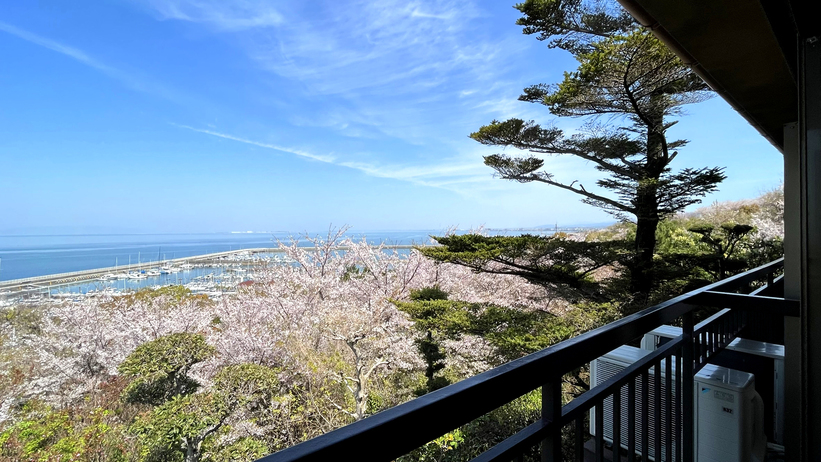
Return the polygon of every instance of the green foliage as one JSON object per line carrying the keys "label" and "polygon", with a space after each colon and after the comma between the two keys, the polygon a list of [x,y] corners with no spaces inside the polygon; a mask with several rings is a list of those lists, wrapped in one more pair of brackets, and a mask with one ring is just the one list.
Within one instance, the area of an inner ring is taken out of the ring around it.
{"label": "green foliage", "polygon": [[612,264],[624,257],[628,244],[622,241],[584,241],[569,238],[566,234],[559,233],[552,236],[523,235],[519,236],[485,236],[476,234],[454,235],[434,238],[441,246],[423,247],[417,249],[424,255],[434,260],[462,265],[477,271],[499,274],[509,274],[523,277],[530,282],[547,286],[557,293],[571,300],[580,298],[595,297],[600,288],[598,283],[590,276],[598,269]]}
{"label": "green foliage", "polygon": [[[589,51],[580,52],[575,56],[581,64],[576,72],[566,73],[564,81],[555,86],[537,85],[527,89],[521,99],[544,104],[554,114],[560,116],[592,116],[606,114],[627,115],[634,125],[631,129],[611,129],[590,123],[578,134],[566,137],[561,129],[553,127],[544,128],[532,121],[527,122],[519,119],[492,122],[471,135],[479,143],[495,146],[510,146],[540,154],[570,154],[592,162],[595,168],[609,176],[598,181],[596,185],[611,192],[609,196],[596,193],[581,186],[559,182],[552,174],[542,171],[544,160],[535,156],[516,157],[498,154],[485,157],[485,163],[496,170],[502,178],[523,182],[538,181],[575,192],[583,197],[583,202],[604,209],[620,218],[641,214],[643,193],[652,191],[656,195],[654,213],[662,217],[671,215],[700,200],[725,178],[722,168],[684,169],[674,174],[668,166],[678,152],[674,150],[687,144],[684,140],[666,140],[665,133],[670,126],[662,121],[665,116],[676,114],[681,105],[703,100],[709,94],[707,86],[647,30],[637,29],[627,34],[607,37],[595,42]],[[648,154],[648,138],[655,131],[659,152]]]}
{"label": "green foliage", "polygon": [[146,301],[156,299],[162,297],[166,297],[167,306],[173,306],[186,301],[194,301],[204,305],[211,304],[210,299],[206,296],[193,294],[191,290],[181,285],[170,285],[157,288],[144,288],[126,296],[124,299],[128,302],[134,300],[139,300]]}
{"label": "green foliage", "polygon": [[125,436],[123,425],[118,423],[110,411],[98,408],[93,409],[86,413],[67,410],[57,410],[38,401],[34,400],[24,405],[15,423],[0,432],[0,461],[30,460],[35,461],[70,460],[86,461],[101,460],[115,462],[132,460],[131,454],[136,450]]}
{"label": "green foliage", "polygon": [[444,291],[438,286],[433,286],[431,287],[424,287],[419,289],[415,289],[411,290],[409,296],[410,300],[414,301],[427,300],[448,300],[448,293]]}
{"label": "green foliage", "polygon": [[575,329],[577,335],[602,326],[617,320],[623,316],[624,308],[623,304],[618,300],[612,300],[607,302],[585,302],[578,304],[575,308],[568,311],[562,318],[563,322]]}
{"label": "green foliage", "polygon": [[484,311],[474,322],[473,333],[487,339],[495,348],[498,354],[506,360],[511,360],[540,350],[576,335],[577,331],[574,326],[568,323],[564,319],[543,311],[525,312],[517,309],[489,306]]}
{"label": "green foliage", "polygon": [[352,279],[362,278],[365,275],[370,273],[370,269],[366,267],[362,267],[352,264],[346,267],[341,277],[342,282],[346,282]]}
{"label": "green foliage", "polygon": [[[630,282],[625,295],[643,298],[652,290],[656,227],[660,221],[698,202],[726,178],[720,167],[672,169],[671,164],[687,140],[667,140],[667,130],[676,123],[668,119],[680,114],[682,105],[698,102],[710,97],[711,91],[698,76],[647,29],[637,24],[615,2],[575,0],[528,0],[515,6],[525,15],[517,21],[527,34],[537,34],[540,40],[549,40],[549,46],[570,50],[580,64],[575,71],[566,73],[559,84],[538,84],[525,88],[520,100],[544,105],[554,116],[588,117],[587,123],[576,133],[568,135],[558,128],[520,119],[494,120],[470,135],[473,139],[487,146],[510,147],[529,152],[525,155],[492,154],[484,158],[485,164],[494,169],[502,179],[525,183],[537,182],[575,193],[586,204],[602,209],[622,221],[634,220],[637,226],[630,258],[622,258],[619,264],[629,272]],[[571,178],[559,178],[546,168],[544,156],[569,155],[585,160],[602,174],[594,190]],[[601,115],[618,122],[610,127],[601,123]],[[555,281],[561,285],[572,284],[571,279]],[[532,264],[523,263],[529,273]]]}
{"label": "green foliage", "polygon": [[214,380],[212,393],[217,394],[227,407],[234,410],[242,409],[256,419],[264,418],[266,412],[272,407],[274,399],[279,395],[282,387],[278,376],[279,370],[262,365],[245,363],[241,364],[226,366],[219,371]]}
{"label": "green foliage", "polygon": [[206,454],[214,460],[224,460],[228,457],[255,458],[268,451],[270,447],[265,441],[254,439],[241,439],[224,447],[220,446],[217,436],[230,416],[239,414],[245,419],[263,426],[275,423],[274,405],[281,388],[277,370],[257,364],[238,364],[222,368],[215,377],[213,385],[208,392],[185,395],[179,394],[140,416],[131,427],[131,431],[137,435],[143,444],[143,460],[198,460]]}
{"label": "green foliage", "polygon": [[736,253],[740,245],[754,229],[751,225],[732,223],[724,223],[719,228],[707,223],[690,227],[689,231],[701,236],[700,240],[709,250],[697,256],[698,260],[698,266],[711,274],[717,281],[731,274],[741,271],[747,267],[747,262]]}
{"label": "green foliage", "polygon": [[177,395],[138,418],[131,427],[131,431],[138,436],[143,445],[142,459],[146,461],[173,461],[185,459],[188,452],[193,453],[193,460],[199,460],[203,442],[219,428],[230,414],[230,410],[223,401],[208,393],[198,393],[191,395]]}
{"label": "green foliage", "polygon": [[465,441],[465,436],[461,429],[459,428],[444,435],[434,440],[404,456],[397,459],[397,462],[439,462],[453,460],[466,460],[461,458],[455,459],[454,456],[458,457],[462,455],[459,449]]}
{"label": "green foliage", "polygon": [[782,257],[784,256],[783,240],[779,237],[769,238],[761,238],[755,237],[750,240],[746,247],[746,254],[745,259],[748,268],[754,268]]}
{"label": "green foliage", "polygon": [[236,441],[213,452],[203,457],[203,462],[231,462],[244,461],[251,462],[271,453],[272,452],[265,443],[254,437],[242,437]]}
{"label": "green foliage", "polygon": [[689,231],[686,221],[673,219],[671,220],[666,220],[660,223],[656,233],[656,237],[657,245],[656,250],[659,255],[668,255],[692,253],[702,249],[699,236]]}
{"label": "green foliage", "polygon": [[409,314],[415,322],[417,328],[423,331],[431,331],[448,338],[453,338],[468,330],[471,324],[472,311],[480,309],[480,305],[465,302],[449,300],[420,300],[422,301],[411,302],[393,301],[397,308]]}
{"label": "green foliage", "polygon": [[577,328],[564,319],[543,311],[523,311],[518,309],[448,300],[424,300],[415,302],[393,301],[399,309],[408,313],[414,320],[418,328],[439,337],[457,339],[466,334],[478,336],[487,340],[494,348],[497,354],[508,361],[539,350],[577,334]]}
{"label": "green foliage", "polygon": [[541,311],[523,311],[519,309],[441,299],[407,302],[393,301],[397,308],[409,314],[414,321],[417,329],[427,333],[418,343],[421,354],[426,363],[426,388],[417,390],[417,394],[423,394],[450,384],[450,380],[435,374],[443,369],[445,355],[439,346],[442,339],[458,339],[467,334],[484,338],[492,346],[497,357],[506,362],[540,350],[576,335],[579,331],[578,327],[572,323],[577,320],[569,320]]}
{"label": "green foliage", "polygon": [[517,20],[517,24],[523,26],[523,34],[537,34],[538,40],[547,41],[550,48],[561,48],[575,54],[585,51],[594,43],[604,37],[624,33],[634,28],[636,24],[634,19],[625,11],[613,3],[603,2],[591,2],[583,0],[527,0],[514,6],[525,15]]}
{"label": "green foliage", "polygon": [[[565,73],[564,80],[554,87],[537,86],[530,89],[531,102],[533,97],[542,97],[537,102],[545,104],[554,115],[565,116],[595,115],[610,113],[640,117],[655,113],[662,115],[675,115],[681,105],[700,101],[710,96],[709,89],[704,82],[676,57],[674,53],[647,29],[639,27],[626,32],[607,36],[593,44],[586,50],[574,54],[579,64],[577,71]],[[544,93],[538,94],[540,88]]]}
{"label": "green foliage", "polygon": [[[750,223],[758,208],[756,204],[718,203],[687,217],[679,217],[662,223],[657,232],[657,255],[654,271],[658,285],[650,300],[656,302],[669,298],[670,294],[683,293],[774,260],[784,255],[781,238],[763,238],[755,234],[755,229]],[[742,222],[731,221],[738,219]]]}
{"label": "green foliage", "polygon": [[[417,388],[415,393],[419,396],[451,384],[450,380],[442,376],[437,377],[436,373],[444,369],[446,356],[440,345],[439,340],[440,335],[437,328],[437,339],[433,336],[431,319],[437,315],[436,308],[432,310],[422,304],[412,304],[405,305],[405,311],[413,317],[418,320],[416,327],[423,331],[427,330],[426,335],[416,341],[417,348],[426,365],[425,374],[426,381],[424,388]],[[448,294],[436,286],[411,290],[409,297],[413,302],[447,301]]]}
{"label": "green foliage", "polygon": [[[540,390],[535,390],[455,430],[450,432],[398,459],[399,462],[424,461],[450,462],[469,460],[477,456],[540,418],[541,412],[541,399]],[[539,460],[536,450],[525,455],[527,460]]]}
{"label": "green foliage", "polygon": [[5,324],[14,329],[17,335],[38,335],[41,333],[42,313],[42,309],[36,307],[22,306],[13,306],[9,308],[0,310],[0,325]]}
{"label": "green foliage", "polygon": [[450,384],[450,381],[444,377],[435,377],[435,374],[445,367],[445,361],[446,356],[440,347],[439,343],[432,338],[432,334],[429,330],[426,336],[421,339],[417,340],[417,346],[420,353],[426,364],[425,374],[426,380],[426,388],[423,390],[418,390],[416,394],[420,395],[441,388]]}
{"label": "green foliage", "polygon": [[121,363],[118,368],[119,373],[131,381],[123,393],[123,399],[127,402],[158,405],[176,396],[193,393],[199,387],[198,383],[187,375],[192,366],[209,358],[215,354],[215,349],[206,343],[203,335],[188,333],[174,333],[142,344]]}

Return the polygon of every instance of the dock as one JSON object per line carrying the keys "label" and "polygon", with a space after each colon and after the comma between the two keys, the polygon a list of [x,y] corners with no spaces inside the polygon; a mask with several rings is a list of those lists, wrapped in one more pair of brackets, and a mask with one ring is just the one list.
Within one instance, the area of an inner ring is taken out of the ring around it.
{"label": "dock", "polygon": [[122,273],[124,271],[139,271],[158,267],[164,265],[175,265],[188,263],[193,264],[200,264],[215,263],[223,258],[238,254],[279,253],[284,251],[278,248],[253,248],[220,252],[189,257],[118,266],[92,269],[30,277],[4,281],[0,281],[0,292],[8,291],[12,292],[41,291],[52,287],[59,286],[97,279],[106,274]]}
{"label": "dock", "polygon": [[[274,253],[284,253],[285,250],[276,247],[272,248],[257,248],[234,250],[181,258],[118,266],[92,269],[30,277],[4,281],[0,281],[0,294],[9,293],[41,292],[52,288],[97,279],[107,274],[114,274],[126,271],[138,271],[155,268],[163,265],[196,264],[208,264],[217,263],[232,255],[245,254]],[[385,248],[396,249],[413,249],[415,245],[389,245]],[[312,250],[314,247],[305,247],[306,250]]]}

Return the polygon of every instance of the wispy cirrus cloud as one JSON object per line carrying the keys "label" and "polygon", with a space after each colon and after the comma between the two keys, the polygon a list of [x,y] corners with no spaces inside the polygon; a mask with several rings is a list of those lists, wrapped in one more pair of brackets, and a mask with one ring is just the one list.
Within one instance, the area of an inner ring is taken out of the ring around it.
{"label": "wispy cirrus cloud", "polygon": [[[402,95],[417,92],[423,93],[432,87],[452,84],[461,80],[463,85],[483,81],[492,82],[498,68],[494,64],[497,58],[511,53],[501,38],[482,34],[474,20],[487,14],[471,1],[384,0],[377,2],[366,0],[299,2],[277,2],[275,7],[262,0],[132,0],[148,8],[159,20],[176,20],[201,23],[222,31],[232,31],[237,45],[264,69],[304,85],[309,94],[357,96],[378,94],[385,95]],[[462,77],[453,78],[452,72]]]}
{"label": "wispy cirrus cloud", "polygon": [[305,150],[269,143],[257,141],[246,138],[211,130],[197,128],[185,125],[173,124],[178,127],[197,132],[250,145],[292,154],[299,157],[352,169],[356,170],[371,176],[405,181],[424,186],[435,187],[446,189],[461,193],[466,192],[454,185],[473,182],[481,180],[488,181],[489,173],[486,168],[479,163],[468,161],[461,162],[454,161],[431,165],[420,166],[387,164],[379,164],[341,159],[337,156],[331,155],[316,154]]}
{"label": "wispy cirrus cloud", "polygon": [[[284,81],[291,92],[289,97],[300,101],[300,107],[287,108],[294,125],[322,127],[339,135],[355,138],[392,138],[416,145],[435,141],[441,145],[453,141],[455,132],[446,126],[453,123],[478,128],[477,113],[491,113],[494,106],[475,108],[485,100],[501,97],[499,87],[510,67],[510,62],[520,51],[518,30],[502,36],[487,29],[492,15],[487,6],[473,0],[362,0],[299,2],[266,2],[262,0],[130,0],[145,6],[158,20],[176,20],[200,24],[203,28],[220,31],[220,40],[226,40],[247,56],[258,68],[276,76],[266,82],[268,93],[263,88],[258,101],[280,92]],[[516,101],[520,84],[514,84],[509,96],[523,111],[527,105]],[[457,139],[470,132],[461,128]],[[446,123],[436,120],[444,117],[451,119]],[[492,113],[487,121],[502,114]],[[472,121],[460,124],[459,119]]]}
{"label": "wispy cirrus cloud", "polygon": [[52,50],[72,58],[80,62],[116,78],[124,77],[123,73],[114,68],[96,60],[79,49],[62,44],[58,42],[29,32],[9,24],[0,21],[0,30],[32,43]]}
{"label": "wispy cirrus cloud", "polygon": [[446,83],[451,72],[481,73],[484,62],[491,60],[500,50],[494,43],[469,38],[471,21],[481,13],[471,2],[442,1],[434,2],[385,0],[380,2],[361,1],[321,3],[316,15],[306,15],[296,9],[290,13],[297,19],[285,23],[272,33],[250,38],[247,43],[249,55],[267,69],[286,78],[298,80],[308,85],[311,91],[323,94],[405,94],[424,91],[428,88]]}
{"label": "wispy cirrus cloud", "polygon": [[178,20],[197,23],[205,23],[220,30],[233,31],[280,25],[283,21],[283,17],[278,10],[264,1],[256,0],[237,0],[233,1],[221,0],[142,0],[144,4],[154,11],[159,20]]}
{"label": "wispy cirrus cloud", "polygon": [[334,156],[324,155],[318,155],[306,151],[278,145],[260,142],[215,131],[211,130],[201,129],[185,125],[173,124],[173,125],[193,131],[247,144],[288,153],[312,160],[328,163],[336,163]]}
{"label": "wispy cirrus cloud", "polygon": [[[324,133],[321,138],[335,141],[333,154],[319,154],[258,141],[263,130],[244,137],[185,126],[201,133],[294,154],[301,157],[353,169],[374,177],[388,178],[470,194],[479,190],[498,189],[506,182],[489,181],[492,171],[481,163],[482,147],[466,146],[466,135],[491,119],[531,114],[533,107],[515,100],[521,88],[508,80],[509,61],[519,53],[517,29],[504,37],[486,30],[487,7],[470,1],[388,0],[377,2],[363,0],[274,3],[278,19],[267,22],[257,19],[266,17],[269,7],[261,1],[224,0],[219,4],[205,0],[135,0],[150,8],[158,19],[194,22],[220,32],[219,37],[237,47],[261,69],[276,76],[270,80],[270,95],[280,94],[284,82],[288,82],[294,104],[288,107],[282,99],[274,104],[290,126],[300,127],[300,133]],[[413,154],[400,157],[389,149],[363,152],[363,146],[395,144]],[[257,22],[267,27],[236,27]]]}
{"label": "wispy cirrus cloud", "polygon": [[142,77],[133,72],[127,72],[104,63],[92,57],[82,50],[22,29],[7,23],[0,21],[0,30],[34,44],[51,50],[73,59],[102,73],[111,78],[118,80],[130,89],[157,95],[169,100],[178,101],[185,99],[180,93],[168,87],[150,79]]}

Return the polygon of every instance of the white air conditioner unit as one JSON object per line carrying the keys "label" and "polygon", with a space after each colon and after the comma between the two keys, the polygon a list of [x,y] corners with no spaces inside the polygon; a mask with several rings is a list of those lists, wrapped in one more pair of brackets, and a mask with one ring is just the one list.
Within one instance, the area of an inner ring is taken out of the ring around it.
{"label": "white air conditioner unit", "polygon": [[[784,433],[784,345],[761,342],[740,338],[736,338],[721,352],[714,358],[709,359],[711,363],[721,366],[754,374],[757,378],[757,390],[761,395],[765,404],[765,431],[770,441],[778,445],[783,445]],[[678,337],[682,334],[681,328],[667,325],[662,325],[644,335],[641,344],[641,349],[653,351],[668,341]],[[701,324],[711,321],[709,319]]]}
{"label": "white air conditioner unit", "polygon": [[[694,433],[696,462],[763,462],[766,451],[766,438],[763,432],[763,404],[754,387],[755,379],[752,374],[707,364],[694,378]],[[647,355],[650,351],[628,346],[622,346],[593,361],[591,365],[591,386],[597,386],[630,365]],[[648,418],[649,422],[648,445],[652,455],[655,451],[655,369],[650,368],[648,390],[642,390],[641,379],[636,379],[635,426],[636,451],[640,451],[643,443],[641,428],[642,398],[646,392],[649,398]],[[612,398],[607,398],[603,407],[604,439],[613,445],[613,407]],[[623,387],[621,399],[621,446],[626,449],[628,429],[627,416],[627,388]],[[662,431],[662,454],[666,454],[666,422],[660,422]],[[662,409],[666,409],[666,380],[661,383],[662,399]],[[595,407],[590,412],[590,421],[595,423]],[[671,397],[676,395],[674,379]],[[662,378],[667,373],[662,362]],[[595,434],[595,426],[591,425],[591,434]],[[675,454],[677,449],[675,444],[671,451]],[[650,460],[656,460],[651,454]]]}

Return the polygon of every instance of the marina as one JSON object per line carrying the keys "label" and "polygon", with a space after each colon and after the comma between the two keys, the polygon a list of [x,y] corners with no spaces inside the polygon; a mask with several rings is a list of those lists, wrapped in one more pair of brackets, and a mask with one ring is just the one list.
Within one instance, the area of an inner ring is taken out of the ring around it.
{"label": "marina", "polygon": [[[268,265],[288,263],[285,253],[277,244],[281,242],[294,243],[309,250],[312,242],[304,237],[293,239],[293,233],[275,232],[271,233],[227,233],[128,235],[86,235],[0,236],[0,307],[18,303],[36,303],[46,300],[73,300],[101,295],[114,296],[147,288],[181,285],[196,293],[216,297],[235,292],[238,285],[254,279],[258,271]],[[383,245],[387,248],[407,252],[416,245],[431,245],[430,235],[444,234],[441,230],[363,232],[346,232],[345,237],[358,241],[365,240],[373,245]],[[492,230],[491,234],[508,234],[509,230]]]}
{"label": "marina", "polygon": [[[171,285],[182,285],[196,294],[202,294],[215,298],[236,292],[236,288],[242,283],[253,280],[257,271],[274,264],[288,264],[292,261],[286,256],[284,250],[277,248],[256,248],[214,253],[191,257],[53,274],[5,281],[0,281],[0,306],[18,303],[36,303],[50,299],[77,300],[85,297],[104,296],[116,296],[147,288],[155,289]],[[407,252],[415,246],[409,245],[392,245],[386,247]]]}
{"label": "marina", "polygon": [[254,270],[267,265],[288,262],[280,249],[261,248],[224,252],[157,262],[141,263],[129,265],[46,275],[0,282],[0,298],[10,301],[36,301],[48,298],[74,299],[84,296],[116,295],[146,288],[156,288],[169,285],[182,285],[197,293],[204,293],[210,296],[220,296],[228,291],[233,291],[237,285],[253,278]]}

